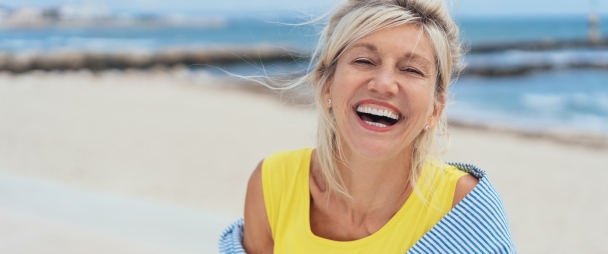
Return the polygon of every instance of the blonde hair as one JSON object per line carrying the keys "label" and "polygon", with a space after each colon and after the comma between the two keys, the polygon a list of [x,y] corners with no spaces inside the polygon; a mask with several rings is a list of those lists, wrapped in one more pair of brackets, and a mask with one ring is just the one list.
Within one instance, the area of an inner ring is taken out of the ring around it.
{"label": "blonde hair", "polygon": [[[337,165],[340,160],[348,165],[343,159],[340,139],[331,110],[325,107],[324,95],[335,72],[337,61],[343,51],[360,38],[382,29],[407,24],[413,24],[417,26],[426,34],[434,49],[437,72],[437,81],[434,94],[434,106],[445,106],[445,101],[447,90],[452,78],[457,76],[460,70],[461,46],[458,36],[458,28],[451,18],[443,0],[348,0],[339,5],[323,31],[318,44],[312,56],[311,64],[312,70],[306,75],[292,83],[289,87],[294,87],[303,84],[311,84],[315,91],[315,102],[319,115],[317,142],[317,157],[322,175],[329,190],[351,197],[344,186],[337,169]],[[423,132],[416,138],[411,163],[411,170],[409,181],[420,194],[416,181],[425,165],[433,161],[438,161],[447,149],[449,138],[445,114],[441,114],[439,122],[435,127]]]}

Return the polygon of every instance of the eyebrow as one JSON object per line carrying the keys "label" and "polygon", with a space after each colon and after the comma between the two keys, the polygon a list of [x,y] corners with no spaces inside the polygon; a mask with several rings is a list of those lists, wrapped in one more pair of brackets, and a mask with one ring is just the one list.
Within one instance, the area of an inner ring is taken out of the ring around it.
{"label": "eyebrow", "polygon": [[351,46],[351,48],[363,47],[366,48],[371,51],[378,51],[377,47],[375,45],[368,43],[358,43],[356,44]]}
{"label": "eyebrow", "polygon": [[[405,55],[403,56],[411,61],[415,61],[426,66],[432,64],[431,60],[427,59],[427,58],[413,52],[403,54]],[[422,61],[422,62],[420,61],[421,59]]]}

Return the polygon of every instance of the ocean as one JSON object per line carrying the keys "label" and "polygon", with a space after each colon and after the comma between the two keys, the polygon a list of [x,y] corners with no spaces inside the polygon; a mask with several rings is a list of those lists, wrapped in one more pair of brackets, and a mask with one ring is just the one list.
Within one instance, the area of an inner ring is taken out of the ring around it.
{"label": "ocean", "polygon": [[[570,48],[541,51],[510,50],[487,53],[470,53],[464,59],[469,68],[482,67],[501,68],[526,66],[532,63],[544,65],[550,68],[509,76],[483,76],[465,75],[456,80],[451,89],[452,104],[447,112],[452,120],[479,125],[494,125],[532,131],[560,131],[608,135],[608,68],[570,68],[581,63],[596,63],[608,66],[608,48]],[[306,20],[291,17],[273,18],[239,17],[224,17],[206,25],[97,27],[56,27],[17,29],[0,29],[0,53],[9,54],[18,53],[35,54],[60,50],[76,50],[100,52],[127,51],[152,51],[174,48],[194,48],[224,46],[243,46],[262,45],[293,49],[298,52],[310,53],[318,37],[321,25],[294,25]],[[473,49],[478,45],[490,45],[500,43],[539,42],[587,39],[587,16],[575,17],[517,17],[463,18],[457,19],[465,45]],[[228,66],[215,66],[239,75],[264,75],[275,76],[306,71],[307,63],[295,62],[260,63],[253,58],[246,62]],[[225,75],[223,71],[211,67],[191,66],[192,71],[202,71],[217,75]],[[600,24],[600,32],[604,37],[608,36],[608,25]],[[605,22],[608,17],[600,17]]]}

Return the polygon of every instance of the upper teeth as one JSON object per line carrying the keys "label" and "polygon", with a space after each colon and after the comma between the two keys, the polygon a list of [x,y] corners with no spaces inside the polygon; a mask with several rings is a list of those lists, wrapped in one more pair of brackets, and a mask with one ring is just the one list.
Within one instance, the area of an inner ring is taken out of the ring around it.
{"label": "upper teeth", "polygon": [[357,110],[357,112],[365,113],[374,115],[388,117],[395,120],[398,120],[399,118],[398,114],[388,110],[375,109],[375,108],[368,107],[362,106],[358,106],[356,110]]}

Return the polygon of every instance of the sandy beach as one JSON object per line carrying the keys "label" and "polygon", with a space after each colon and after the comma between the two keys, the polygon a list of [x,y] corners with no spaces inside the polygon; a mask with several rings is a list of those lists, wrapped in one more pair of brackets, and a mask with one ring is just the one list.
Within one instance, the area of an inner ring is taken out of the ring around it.
{"label": "sandy beach", "polygon": [[[314,146],[316,115],[312,107],[284,102],[277,95],[225,79],[175,69],[150,71],[105,71],[32,72],[16,75],[0,72],[0,237],[0,253],[218,253],[217,241],[223,227],[242,216],[244,194],[249,174],[262,158],[276,151]],[[542,136],[532,137],[516,133],[458,126],[452,128],[452,149],[445,160],[472,163],[486,170],[503,197],[517,247],[521,253],[608,253],[608,203],[603,201],[608,194],[604,183],[608,176],[608,148],[569,143]]]}

